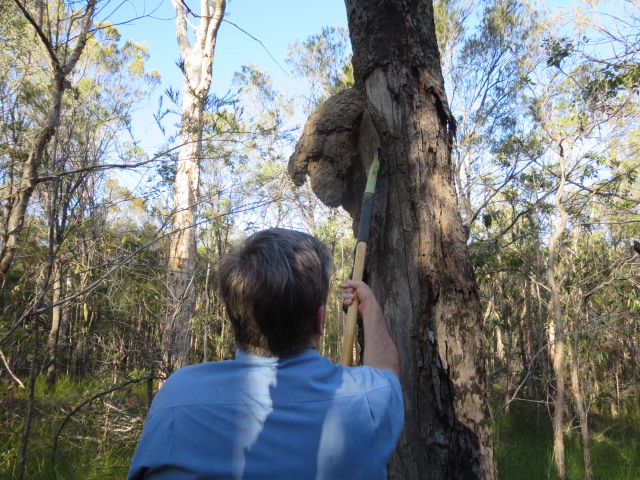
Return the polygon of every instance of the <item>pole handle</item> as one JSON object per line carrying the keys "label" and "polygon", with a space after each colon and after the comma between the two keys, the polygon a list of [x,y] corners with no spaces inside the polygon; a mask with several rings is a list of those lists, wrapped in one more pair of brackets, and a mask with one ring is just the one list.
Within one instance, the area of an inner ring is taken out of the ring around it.
{"label": "pole handle", "polygon": [[[347,313],[341,353],[341,364],[344,366],[353,366],[353,349],[357,324],[358,312],[358,301],[357,296],[349,307]],[[367,246],[367,242],[357,242],[352,279],[360,282],[363,278]]]}

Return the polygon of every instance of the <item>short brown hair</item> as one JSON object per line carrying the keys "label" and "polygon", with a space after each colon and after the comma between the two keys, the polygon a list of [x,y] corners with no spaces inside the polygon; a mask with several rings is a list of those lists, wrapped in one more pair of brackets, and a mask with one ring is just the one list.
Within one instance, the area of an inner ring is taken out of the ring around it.
{"label": "short brown hair", "polygon": [[298,353],[307,348],[312,337],[315,318],[319,307],[326,304],[331,270],[331,259],[327,247],[313,236],[297,231],[276,228],[261,231],[247,238],[235,252],[222,258],[219,264],[220,292],[232,324],[237,345],[241,349],[257,355],[282,357]]}

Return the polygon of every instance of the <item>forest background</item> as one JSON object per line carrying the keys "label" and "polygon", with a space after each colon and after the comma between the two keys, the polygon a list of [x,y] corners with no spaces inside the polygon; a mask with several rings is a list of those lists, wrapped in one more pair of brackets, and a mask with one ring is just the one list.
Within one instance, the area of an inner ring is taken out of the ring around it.
{"label": "forest background", "polygon": [[[640,43],[640,4],[635,0],[588,2],[559,10],[515,0],[436,0],[436,25],[449,103],[458,124],[452,168],[484,307],[484,340],[494,426],[494,442],[502,478],[553,478],[551,418],[559,407],[567,413],[562,428],[568,448],[568,478],[640,478],[640,416],[638,218]],[[176,38],[171,11],[146,3],[143,11],[102,2],[88,25],[88,42],[65,78],[60,107],[60,123],[44,148],[13,259],[0,284],[0,477],[123,478],[157,380],[162,374],[162,329],[167,306],[167,271],[180,112],[180,60],[163,46],[161,71],[151,68],[155,44],[145,45],[141,22],[165,40]],[[319,350],[334,360],[339,359],[343,317],[337,285],[349,275],[354,244],[350,217],[342,211],[322,206],[308,185],[296,189],[287,175],[287,163],[306,117],[331,95],[349,86],[352,80],[347,29],[336,24],[305,33],[283,53],[234,17],[235,0],[222,26],[244,38],[226,51],[259,51],[263,62],[239,64],[234,76],[213,70],[214,86],[206,101],[198,210],[196,311],[191,319],[192,362],[230,359],[234,350],[229,325],[217,296],[215,261],[248,233],[272,225],[308,230],[326,242],[334,254],[335,269],[326,332]],[[29,149],[50,112],[50,62],[17,2],[0,3],[0,192],[3,251],[7,245],[12,202],[29,161]],[[71,9],[79,2],[47,3],[51,37],[70,59],[80,26]],[[566,383],[570,394],[558,405],[558,385]]]}

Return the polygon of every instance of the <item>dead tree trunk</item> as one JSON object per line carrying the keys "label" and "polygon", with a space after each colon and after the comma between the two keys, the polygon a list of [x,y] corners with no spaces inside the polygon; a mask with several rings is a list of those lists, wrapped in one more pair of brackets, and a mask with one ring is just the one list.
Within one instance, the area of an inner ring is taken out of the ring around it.
{"label": "dead tree trunk", "polygon": [[401,355],[406,417],[405,428],[390,465],[390,479],[448,479],[496,479],[481,343],[481,307],[454,188],[451,152],[455,126],[444,91],[431,0],[346,0],[354,58],[355,88],[328,100],[309,120],[290,162],[290,173],[298,184],[309,173],[313,189],[327,205],[342,205],[357,219],[359,212],[358,201],[364,189],[362,169],[354,145],[361,112],[368,107],[381,138],[381,168],[375,202],[366,279],[377,294]]}

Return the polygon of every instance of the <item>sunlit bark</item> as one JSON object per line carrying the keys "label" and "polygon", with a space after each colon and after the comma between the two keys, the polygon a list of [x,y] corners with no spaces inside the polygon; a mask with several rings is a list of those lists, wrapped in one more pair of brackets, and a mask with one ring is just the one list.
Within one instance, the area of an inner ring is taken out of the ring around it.
{"label": "sunlit bark", "polygon": [[196,28],[193,42],[189,40],[188,17],[192,12],[187,9],[185,1],[174,1],[176,16],[176,31],[183,71],[182,112],[179,140],[180,144],[174,188],[173,229],[169,254],[168,275],[168,304],[163,335],[164,369],[167,374],[188,364],[191,337],[190,323],[195,311],[195,286],[198,195],[200,168],[200,154],[202,146],[203,113],[212,78],[212,65],[217,33],[224,14],[226,4],[224,0],[201,0],[199,24]]}

